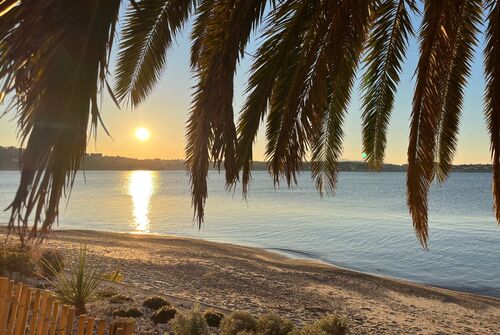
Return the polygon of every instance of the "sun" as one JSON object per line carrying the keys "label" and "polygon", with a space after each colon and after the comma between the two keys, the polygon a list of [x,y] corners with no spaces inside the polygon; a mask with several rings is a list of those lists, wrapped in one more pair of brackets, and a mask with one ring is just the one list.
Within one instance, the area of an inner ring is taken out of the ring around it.
{"label": "sun", "polygon": [[150,132],[147,128],[141,127],[140,127],[135,130],[134,135],[139,141],[143,142],[147,141],[150,137],[151,136]]}

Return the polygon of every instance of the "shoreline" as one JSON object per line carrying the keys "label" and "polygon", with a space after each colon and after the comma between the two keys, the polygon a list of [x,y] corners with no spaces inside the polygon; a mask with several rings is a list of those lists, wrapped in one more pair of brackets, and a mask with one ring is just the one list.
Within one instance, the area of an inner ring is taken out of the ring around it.
{"label": "shoreline", "polygon": [[347,317],[351,326],[350,334],[364,334],[368,333],[391,334],[409,333],[414,334],[489,334],[498,333],[500,329],[500,299],[425,285],[404,280],[364,273],[342,268],[316,260],[296,259],[268,250],[225,243],[214,242],[186,237],[79,230],[57,230],[44,246],[68,253],[84,241],[92,253],[111,270],[120,269],[125,278],[123,282],[133,290],[145,290],[178,299],[213,306],[227,311],[244,310],[256,314],[274,312],[299,324],[317,319],[329,313],[340,313]]}
{"label": "shoreline", "polygon": [[484,294],[479,293],[476,291],[465,288],[453,288],[431,284],[423,281],[419,281],[394,275],[372,272],[339,264],[319,258],[315,258],[314,254],[291,249],[275,248],[272,247],[268,248],[249,243],[249,244],[208,239],[173,234],[157,233],[127,232],[114,232],[105,230],[83,229],[54,229],[54,233],[61,232],[88,232],[133,235],[157,237],[177,238],[203,241],[209,243],[222,244],[230,246],[255,249],[268,252],[277,255],[279,255],[291,260],[301,260],[309,262],[316,263],[342,270],[375,277],[383,279],[401,281],[429,288],[435,288],[460,293],[470,294],[476,296],[495,299],[500,301],[500,296]]}

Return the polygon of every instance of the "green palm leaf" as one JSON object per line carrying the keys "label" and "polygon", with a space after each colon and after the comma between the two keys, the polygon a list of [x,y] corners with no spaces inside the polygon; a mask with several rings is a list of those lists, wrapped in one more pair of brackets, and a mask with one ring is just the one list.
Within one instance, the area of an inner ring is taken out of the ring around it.
{"label": "green palm leaf", "polygon": [[370,35],[366,47],[366,69],[362,80],[363,102],[363,147],[366,154],[366,161],[369,166],[378,170],[382,166],[386,144],[387,129],[391,112],[393,108],[394,97],[400,78],[400,74],[408,43],[408,37],[414,34],[410,16],[410,9],[415,1],[403,0],[383,0],[374,10],[376,19],[371,28]]}
{"label": "green palm leaf", "polygon": [[133,106],[137,105],[150,93],[166,66],[166,54],[176,36],[187,20],[197,0],[145,0],[139,2],[134,6],[130,5],[125,16],[125,23],[123,28],[117,63],[115,91],[118,99],[122,101],[128,98]]}

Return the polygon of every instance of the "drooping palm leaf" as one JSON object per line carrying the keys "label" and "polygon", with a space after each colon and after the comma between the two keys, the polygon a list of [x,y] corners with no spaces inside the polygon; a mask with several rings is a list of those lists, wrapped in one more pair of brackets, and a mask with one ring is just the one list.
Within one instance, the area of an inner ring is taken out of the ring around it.
{"label": "drooping palm leaf", "polygon": [[486,33],[486,44],[484,52],[485,62],[486,87],[485,102],[487,128],[489,132],[491,144],[491,155],[493,163],[493,189],[494,206],[497,222],[500,222],[500,93],[500,2],[497,0],[488,0],[486,3],[488,14],[487,18],[488,22]]}
{"label": "drooping palm leaf", "polygon": [[[97,95],[107,67],[108,51],[111,46],[121,1],[88,0],[82,1],[54,1],[20,1],[17,9],[17,23],[1,35],[2,46],[1,50],[0,78],[9,80],[7,86],[15,95],[13,99],[18,117],[19,133],[26,146],[20,162],[21,180],[16,196],[11,205],[10,232],[17,229],[23,244],[34,238],[43,239],[58,216],[59,201],[71,184],[85,152],[89,120],[97,123],[98,116]],[[28,236],[28,219],[32,213],[34,217],[33,226]]]}
{"label": "drooping palm leaf", "polygon": [[325,55],[327,72],[326,83],[327,90],[326,94],[328,98],[319,127],[313,127],[314,133],[313,137],[311,162],[312,176],[315,180],[316,186],[321,193],[324,189],[329,193],[333,193],[336,187],[337,175],[337,165],[342,153],[343,127],[343,120],[346,113],[363,44],[366,38],[368,28],[370,24],[370,16],[372,1],[341,1],[334,9],[330,18],[332,22],[325,47]]}
{"label": "drooping palm leaf", "polygon": [[[472,0],[425,1],[424,20],[421,32],[421,54],[417,69],[417,82],[414,96],[408,153],[407,200],[416,233],[422,245],[426,248],[428,237],[428,217],[427,196],[430,185],[436,173],[435,159],[437,155],[444,160],[440,163],[440,175],[444,176],[449,168],[449,162],[455,149],[456,141],[453,140],[457,130],[457,126],[449,123],[458,117],[459,108],[454,108],[449,105],[455,103],[460,104],[462,93],[462,89],[469,71],[471,50],[475,43],[475,27],[476,23],[478,1]],[[457,46],[461,44],[467,47],[465,55],[457,56]],[[451,76],[461,81],[450,84]],[[438,150],[439,143],[443,145],[442,149]],[[459,101],[448,100],[459,97]],[[441,134],[446,135],[440,141]],[[446,120],[447,124],[443,124],[442,120]],[[466,31],[471,28],[471,33]],[[439,151],[444,154],[438,155]]]}
{"label": "drooping palm leaf", "polygon": [[228,186],[232,184],[238,173],[236,154],[237,137],[234,123],[233,108],[234,77],[237,65],[243,54],[252,32],[259,23],[264,13],[267,0],[227,0],[214,2],[207,0],[212,6],[200,4],[199,9],[208,13],[201,12],[197,19],[203,20],[204,29],[196,29],[201,23],[195,23],[195,32],[199,32],[200,36],[193,37],[200,40],[203,47],[192,51],[199,55],[191,62],[195,69],[198,82],[195,88],[193,103],[187,126],[186,164],[190,174],[192,193],[192,199],[198,223],[202,223],[204,212],[204,205],[207,194],[207,176],[210,157],[219,168],[223,161]]}
{"label": "drooping palm leaf", "polygon": [[408,38],[414,34],[410,14],[415,2],[411,0],[384,0],[377,4],[374,10],[375,21],[372,26],[366,48],[366,69],[362,80],[363,104],[362,122],[363,126],[363,149],[366,156],[366,163],[373,168],[379,170],[383,163],[386,144],[387,131],[389,120],[393,107],[395,93],[400,79],[400,74],[408,43]]}
{"label": "drooping palm leaf", "polygon": [[122,101],[128,98],[133,106],[144,100],[154,87],[166,65],[166,54],[179,31],[183,27],[195,5],[196,0],[145,0],[138,2],[133,6],[129,6],[125,15],[125,23],[122,29],[122,38],[120,43],[116,74],[117,79],[115,87],[117,98]]}
{"label": "drooping palm leaf", "polygon": [[463,106],[463,97],[466,83],[471,71],[471,66],[474,56],[474,50],[477,45],[477,41],[478,27],[480,23],[482,10],[482,0],[469,0],[463,6],[457,16],[455,26],[456,26],[454,34],[450,38],[450,57],[446,72],[446,76],[442,77],[443,83],[441,86],[442,94],[441,102],[442,108],[438,137],[437,138],[436,161],[436,177],[441,182],[445,181],[451,169],[454,156],[456,150],[461,111]]}
{"label": "drooping palm leaf", "polygon": [[247,90],[248,96],[238,122],[238,164],[242,171],[242,179],[243,193],[246,194],[250,180],[253,146],[260,124],[266,115],[273,90],[277,83],[277,77],[288,69],[290,63],[297,59],[297,47],[300,43],[301,36],[308,22],[307,18],[310,13],[310,1],[296,2],[288,1],[282,5],[276,8],[271,12],[267,21],[268,27],[262,37],[266,39],[257,52],[252,68]]}

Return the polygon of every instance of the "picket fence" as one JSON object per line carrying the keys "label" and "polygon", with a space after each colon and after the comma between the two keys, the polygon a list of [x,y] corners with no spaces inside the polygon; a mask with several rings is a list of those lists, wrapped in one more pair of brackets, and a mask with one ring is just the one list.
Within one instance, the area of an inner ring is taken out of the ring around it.
{"label": "picket fence", "polygon": [[[29,287],[20,282],[16,284],[7,278],[0,277],[0,335],[118,335],[130,335],[135,334],[135,320],[128,318],[116,319],[108,326],[105,320],[101,320],[84,315],[75,316],[75,308],[65,305],[60,305],[56,300],[52,292]],[[75,328],[75,317],[77,320]]]}

